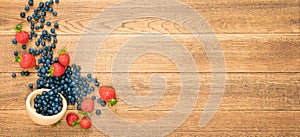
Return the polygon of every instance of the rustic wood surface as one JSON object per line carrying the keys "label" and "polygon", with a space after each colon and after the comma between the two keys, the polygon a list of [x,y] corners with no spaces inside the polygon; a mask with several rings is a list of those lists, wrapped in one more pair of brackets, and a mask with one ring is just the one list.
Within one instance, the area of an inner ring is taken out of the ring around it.
{"label": "rustic wood surface", "polygon": [[[97,63],[94,74],[103,85],[112,85],[111,70],[113,58],[122,44],[126,43],[128,39],[132,38],[143,32],[159,33],[166,34],[175,39],[187,48],[196,62],[201,89],[194,110],[185,122],[168,136],[300,136],[300,130],[300,9],[300,0],[180,0],[200,13],[207,21],[215,33],[224,51],[226,62],[226,83],[225,92],[220,106],[213,119],[204,127],[197,127],[207,101],[211,84],[211,66],[205,51],[193,36],[185,28],[173,22],[155,18],[141,18],[124,24],[115,29],[105,41],[97,57]],[[93,127],[86,133],[77,128],[71,128],[64,122],[58,128],[52,128],[48,126],[39,126],[33,123],[26,114],[25,105],[26,96],[32,91],[26,85],[35,81],[37,77],[34,69],[29,77],[21,77],[19,73],[23,70],[14,61],[13,51],[17,50],[22,53],[21,46],[11,45],[11,40],[14,36],[13,27],[18,24],[24,24],[28,21],[19,18],[19,12],[23,10],[26,1],[12,0],[8,1],[0,0],[0,53],[1,57],[0,64],[0,136],[108,136]],[[163,75],[167,84],[165,93],[162,99],[155,105],[147,107],[138,107],[130,105],[121,99],[117,106],[108,109],[123,118],[132,121],[147,121],[154,120],[172,111],[172,107],[177,103],[180,92],[180,73],[176,65],[166,57],[155,54],[146,54],[137,59],[131,66],[129,73],[129,82],[132,89],[140,95],[147,95],[151,89],[149,81],[152,74],[159,74]],[[98,14],[122,0],[90,0],[82,1],[64,0],[54,6],[58,13],[57,17],[50,17],[50,20],[59,22],[60,28],[56,31],[58,35],[58,50],[66,47],[72,56],[81,35],[88,23]],[[13,72],[19,74],[16,79],[10,78]],[[168,5],[154,5],[158,7],[169,8]],[[73,107],[69,107],[69,111],[77,112]],[[34,47],[33,41],[27,46]]]}

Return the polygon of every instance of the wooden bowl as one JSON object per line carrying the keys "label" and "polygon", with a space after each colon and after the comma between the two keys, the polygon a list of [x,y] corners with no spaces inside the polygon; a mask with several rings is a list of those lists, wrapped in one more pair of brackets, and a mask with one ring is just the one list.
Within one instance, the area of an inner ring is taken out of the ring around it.
{"label": "wooden bowl", "polygon": [[58,114],[51,116],[44,116],[40,114],[37,113],[35,108],[34,107],[34,99],[38,94],[42,94],[43,91],[47,91],[46,92],[50,91],[50,89],[38,89],[29,94],[26,100],[26,107],[29,117],[36,123],[40,125],[50,125],[55,123],[62,119],[67,109],[67,102],[65,98],[59,93],[62,99],[62,103],[63,105],[62,109]]}

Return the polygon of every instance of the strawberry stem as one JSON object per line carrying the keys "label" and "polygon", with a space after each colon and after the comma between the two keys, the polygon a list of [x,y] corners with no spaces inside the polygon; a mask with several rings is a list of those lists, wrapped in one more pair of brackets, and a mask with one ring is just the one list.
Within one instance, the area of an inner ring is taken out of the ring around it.
{"label": "strawberry stem", "polygon": [[66,49],[65,48],[63,49],[62,50],[58,52],[58,56],[59,55],[67,53]]}
{"label": "strawberry stem", "polygon": [[20,62],[22,58],[21,56],[18,56],[15,58],[15,62]]}
{"label": "strawberry stem", "polygon": [[74,121],[72,124],[72,127],[76,126],[80,124],[80,120],[76,120],[78,121]]}
{"label": "strawberry stem", "polygon": [[85,116],[89,117],[90,113],[85,111],[81,111],[80,113]]}
{"label": "strawberry stem", "polygon": [[61,120],[58,121],[50,126],[54,127],[53,128],[60,124],[61,122]]}
{"label": "strawberry stem", "polygon": [[54,72],[54,67],[52,65],[48,71],[49,72],[48,77],[52,76]]}
{"label": "strawberry stem", "polygon": [[15,26],[14,29],[16,32],[22,32],[22,25],[18,25],[20,26]]}
{"label": "strawberry stem", "polygon": [[115,103],[119,102],[115,99],[111,99],[113,100],[108,101],[108,105],[113,106],[117,104]]}

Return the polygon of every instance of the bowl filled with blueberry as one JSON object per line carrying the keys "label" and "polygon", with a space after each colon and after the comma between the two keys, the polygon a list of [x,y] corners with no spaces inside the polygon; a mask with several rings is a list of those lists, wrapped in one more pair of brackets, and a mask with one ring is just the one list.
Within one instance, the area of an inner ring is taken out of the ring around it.
{"label": "bowl filled with blueberry", "polygon": [[36,123],[40,125],[51,125],[61,120],[65,113],[67,109],[67,102],[65,98],[61,94],[54,90],[46,89],[38,89],[29,94],[26,100],[26,107],[29,117]]}

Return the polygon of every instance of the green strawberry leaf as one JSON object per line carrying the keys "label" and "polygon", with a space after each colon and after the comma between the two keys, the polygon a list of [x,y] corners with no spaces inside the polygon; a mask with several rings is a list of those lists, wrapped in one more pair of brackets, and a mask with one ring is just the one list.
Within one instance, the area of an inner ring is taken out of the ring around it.
{"label": "green strawberry leaf", "polygon": [[20,62],[22,58],[21,56],[18,56],[15,58],[15,62]]}
{"label": "green strawberry leaf", "polygon": [[18,25],[20,26],[15,26],[14,29],[16,32],[22,32],[22,25]]}
{"label": "green strawberry leaf", "polygon": [[85,111],[81,111],[80,113],[85,116],[89,117],[90,113]]}
{"label": "green strawberry leaf", "polygon": [[115,99],[111,99],[113,100],[108,101],[108,105],[112,106],[116,105],[118,101]]}
{"label": "green strawberry leaf", "polygon": [[80,120],[76,120],[78,121],[74,121],[72,124],[72,127],[76,126],[80,124]]}
{"label": "green strawberry leaf", "polygon": [[58,56],[59,55],[67,53],[66,49],[62,49],[62,50],[58,52]]}
{"label": "green strawberry leaf", "polygon": [[61,120],[58,121],[50,126],[52,126],[52,128],[55,128],[57,125],[61,124]]}
{"label": "green strawberry leaf", "polygon": [[52,76],[54,72],[54,67],[52,65],[48,71],[49,72],[48,77]]}

